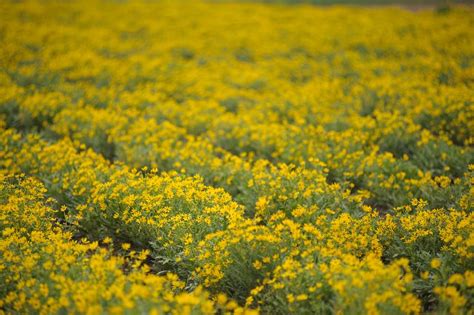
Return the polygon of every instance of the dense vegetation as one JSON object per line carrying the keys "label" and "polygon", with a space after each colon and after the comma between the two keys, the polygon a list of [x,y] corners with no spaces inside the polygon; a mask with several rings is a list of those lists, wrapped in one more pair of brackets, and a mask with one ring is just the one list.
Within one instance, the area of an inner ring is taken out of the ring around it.
{"label": "dense vegetation", "polygon": [[474,153],[474,45],[474,12],[468,7],[413,12],[397,8],[327,7],[187,1],[79,1],[0,1],[0,313],[130,313],[185,313],[352,314],[470,313],[474,306]]}

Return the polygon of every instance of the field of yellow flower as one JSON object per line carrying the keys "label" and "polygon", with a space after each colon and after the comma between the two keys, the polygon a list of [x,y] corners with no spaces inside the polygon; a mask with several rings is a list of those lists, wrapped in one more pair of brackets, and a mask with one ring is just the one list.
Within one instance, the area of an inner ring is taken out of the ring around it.
{"label": "field of yellow flower", "polygon": [[473,314],[474,300],[474,8],[460,6],[412,11],[393,7],[358,7],[267,4],[208,1],[7,1],[0,1],[0,314],[316,314]]}

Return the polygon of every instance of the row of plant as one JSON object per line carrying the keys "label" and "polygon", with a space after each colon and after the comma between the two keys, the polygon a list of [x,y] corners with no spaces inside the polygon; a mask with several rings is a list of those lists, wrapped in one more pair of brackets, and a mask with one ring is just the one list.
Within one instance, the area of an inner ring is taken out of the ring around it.
{"label": "row of plant", "polygon": [[81,2],[28,1],[0,2],[0,174],[1,178],[0,251],[0,313],[180,313],[360,314],[469,313],[474,306],[473,126],[473,16],[470,8],[456,7],[451,10],[410,12],[396,8],[312,7],[194,1],[116,2],[88,0]]}

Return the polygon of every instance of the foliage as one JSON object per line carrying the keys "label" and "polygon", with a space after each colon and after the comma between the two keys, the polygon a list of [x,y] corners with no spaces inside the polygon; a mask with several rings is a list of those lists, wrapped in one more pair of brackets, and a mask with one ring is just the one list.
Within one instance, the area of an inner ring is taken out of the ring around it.
{"label": "foliage", "polygon": [[474,46],[474,17],[471,7],[413,12],[393,7],[325,7],[191,1],[97,1],[63,2],[47,1],[0,2],[0,296],[0,313],[140,313],[211,314],[232,313],[363,314],[470,313],[474,307],[474,151]]}

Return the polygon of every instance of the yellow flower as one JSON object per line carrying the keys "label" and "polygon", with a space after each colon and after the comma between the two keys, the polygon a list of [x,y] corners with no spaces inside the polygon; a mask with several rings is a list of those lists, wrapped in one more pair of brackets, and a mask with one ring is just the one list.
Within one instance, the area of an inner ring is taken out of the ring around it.
{"label": "yellow flower", "polygon": [[121,246],[123,250],[129,250],[131,246],[129,243],[122,243]]}
{"label": "yellow flower", "polygon": [[432,259],[431,263],[431,267],[435,269],[438,269],[441,265],[441,260],[439,258],[435,258],[433,259]]}

